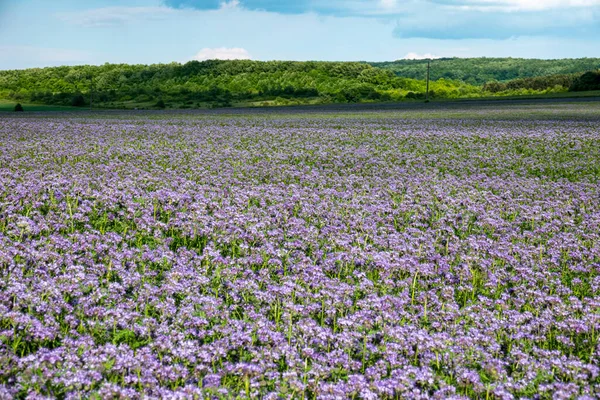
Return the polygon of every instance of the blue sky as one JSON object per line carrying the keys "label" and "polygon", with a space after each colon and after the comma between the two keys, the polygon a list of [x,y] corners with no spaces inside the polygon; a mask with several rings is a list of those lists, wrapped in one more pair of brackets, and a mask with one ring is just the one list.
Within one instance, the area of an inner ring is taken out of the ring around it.
{"label": "blue sky", "polygon": [[0,69],[8,69],[60,65],[116,63],[164,63],[215,58],[248,58],[262,60],[353,60],[380,61],[424,57],[477,57],[482,56],[544,58],[600,57],[600,0],[297,0],[293,1],[271,0],[0,0]]}

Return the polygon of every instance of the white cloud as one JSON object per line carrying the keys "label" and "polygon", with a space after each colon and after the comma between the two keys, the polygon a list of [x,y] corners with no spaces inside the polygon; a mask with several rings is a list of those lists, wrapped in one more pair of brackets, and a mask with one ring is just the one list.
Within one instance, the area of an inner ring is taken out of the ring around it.
{"label": "white cloud", "polygon": [[392,9],[396,7],[397,5],[397,0],[379,0],[379,4],[381,8],[388,9]]}
{"label": "white cloud", "polygon": [[[419,38],[440,39],[503,39],[526,36],[565,37],[592,37],[600,31],[600,0],[373,0],[331,0],[327,2],[318,2],[314,0],[299,0],[292,2],[281,2],[257,0],[161,0],[158,7],[108,7],[75,12],[55,14],[66,22],[87,27],[108,27],[130,23],[159,20],[204,22],[213,19],[239,20],[245,18],[252,20],[268,12],[290,15],[321,15],[337,19],[350,18],[377,18],[381,24],[397,25],[393,28],[394,36],[405,39]],[[227,21],[222,28],[234,32],[238,27],[229,27]],[[249,58],[247,54],[236,57]]]}
{"label": "white cloud", "polygon": [[169,7],[105,7],[103,8],[91,9],[83,11],[58,13],[56,15],[58,18],[66,22],[87,27],[101,27],[118,25],[137,20],[161,20],[166,18],[171,14],[177,12]]}
{"label": "white cloud", "polygon": [[[556,9],[582,9],[600,6],[600,0],[413,0],[409,1],[391,0],[333,0],[324,7],[325,2],[301,1],[295,6],[290,8],[285,2],[266,2],[251,0],[223,0],[207,3],[200,0],[162,0],[160,6],[140,7],[117,6],[92,9],[82,11],[57,13],[56,16],[64,21],[88,27],[97,27],[118,25],[136,20],[157,20],[164,19],[177,12],[184,12],[189,14],[190,9],[203,10],[228,10],[239,9],[268,11],[285,13],[288,8],[298,13],[307,12],[337,16],[380,17],[394,18],[399,16],[428,14],[432,10],[456,12],[467,11],[499,12],[540,11]],[[182,5],[189,6],[185,11],[179,9]],[[255,2],[261,6],[256,5],[252,6]]]}
{"label": "white cloud", "polygon": [[590,7],[600,5],[600,0],[475,0],[471,1],[458,1],[450,7],[469,10],[492,11],[536,11],[561,8],[569,8]]}
{"label": "white cloud", "polygon": [[223,9],[235,9],[239,8],[240,4],[240,1],[238,0],[232,0],[228,1],[222,1],[220,4],[220,8]]}
{"label": "white cloud", "polygon": [[414,60],[433,59],[437,59],[442,58],[438,56],[430,53],[420,54],[414,52],[410,52],[402,59],[409,60]]}
{"label": "white cloud", "polygon": [[219,48],[204,48],[198,53],[192,59],[200,61],[215,59],[225,60],[246,59],[251,59],[252,57],[246,49],[240,48],[228,48],[223,47]]}

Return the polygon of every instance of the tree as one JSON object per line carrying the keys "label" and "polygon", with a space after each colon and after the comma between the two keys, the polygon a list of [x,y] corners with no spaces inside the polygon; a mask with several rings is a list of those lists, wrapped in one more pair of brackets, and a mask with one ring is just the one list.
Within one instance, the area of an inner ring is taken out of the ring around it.
{"label": "tree", "polygon": [[81,107],[85,106],[85,100],[82,94],[78,94],[74,96],[73,96],[71,101],[71,105],[75,107]]}
{"label": "tree", "polygon": [[19,103],[17,103],[14,108],[14,111],[17,112],[23,112],[24,110],[21,104]]}
{"label": "tree", "polygon": [[[421,80],[396,76],[394,70],[377,68],[361,63],[321,62],[262,62],[247,60],[215,60],[200,62],[195,61],[185,64],[145,65],[106,64],[102,66],[57,67],[12,71],[0,71],[0,97],[9,98],[16,102],[39,104],[86,106],[123,107],[127,101],[150,104],[154,109],[170,108],[181,104],[206,103],[221,107],[260,101],[270,101],[278,97],[305,102],[307,98],[320,96],[320,101],[354,102],[386,100],[386,93],[397,99],[407,92],[425,92],[425,83]],[[482,89],[457,81],[443,81],[448,93],[456,93],[455,97],[479,93]],[[442,85],[434,80],[432,84],[436,90]],[[158,99],[164,99],[164,108],[161,103]],[[440,60],[440,68],[445,64]]]}
{"label": "tree", "polygon": [[600,71],[596,72],[595,71],[591,71],[585,73],[578,78],[574,80],[572,84],[569,89],[569,91],[581,91],[600,90]]}
{"label": "tree", "polygon": [[155,106],[162,109],[166,108],[166,105],[163,99],[159,99]]}

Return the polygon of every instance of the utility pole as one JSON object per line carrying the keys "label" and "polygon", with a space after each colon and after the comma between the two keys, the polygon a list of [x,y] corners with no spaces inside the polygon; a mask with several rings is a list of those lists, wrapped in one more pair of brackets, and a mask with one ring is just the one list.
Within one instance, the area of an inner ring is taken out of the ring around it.
{"label": "utility pole", "polygon": [[428,58],[427,70],[426,89],[426,102],[430,101],[429,100],[429,90],[430,72],[430,64],[431,60],[429,59]]}

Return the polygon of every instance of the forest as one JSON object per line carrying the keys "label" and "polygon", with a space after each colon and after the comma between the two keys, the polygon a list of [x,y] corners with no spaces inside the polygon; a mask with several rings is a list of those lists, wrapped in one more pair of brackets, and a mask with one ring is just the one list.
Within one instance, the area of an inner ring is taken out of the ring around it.
{"label": "forest", "polygon": [[[102,108],[185,108],[243,106],[257,106],[425,100],[426,87],[426,61],[402,61],[374,64],[355,62],[309,62],[236,60],[232,61],[210,60],[201,62],[144,65],[106,64],[99,66],[68,66],[20,70],[0,71],[0,98],[37,104],[104,107]],[[600,89],[596,81],[600,60],[594,59],[545,61],[529,59],[530,65],[515,59],[478,59],[479,63],[469,59],[433,60],[431,71],[430,99],[448,99],[531,94],[541,94]]]}
{"label": "forest", "polygon": [[[506,82],[510,80],[581,73],[600,69],[600,58],[562,59],[552,60],[509,58],[443,58],[432,60],[431,78],[435,80],[442,78],[461,81],[478,86],[494,81]],[[425,69],[427,64],[427,60],[400,60],[392,62],[371,63],[373,66],[394,72],[396,75],[416,79],[423,79]]]}

